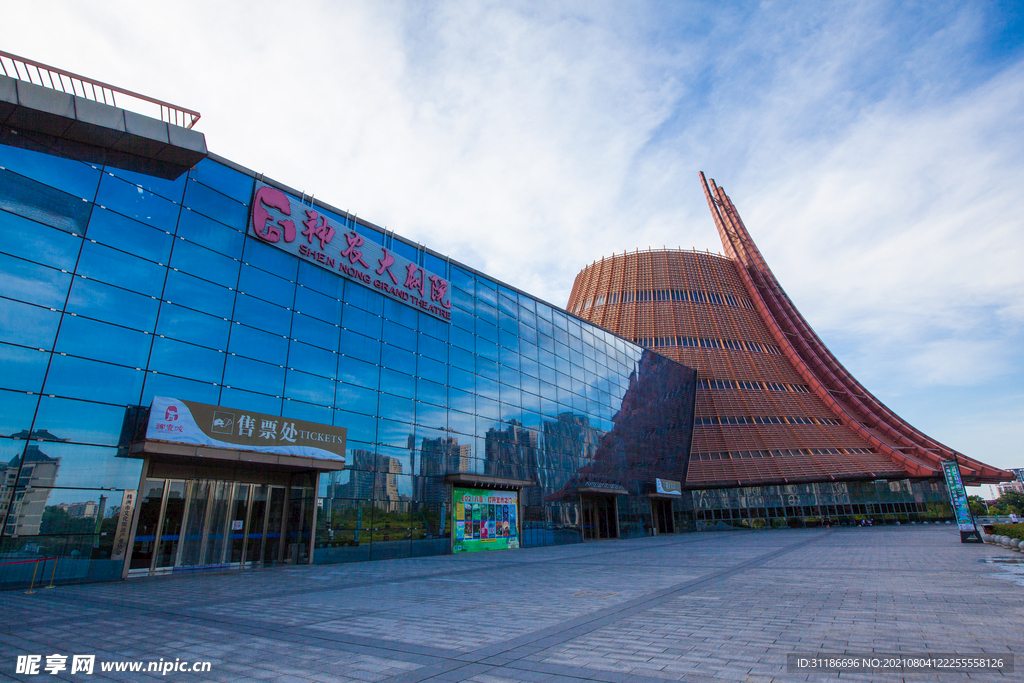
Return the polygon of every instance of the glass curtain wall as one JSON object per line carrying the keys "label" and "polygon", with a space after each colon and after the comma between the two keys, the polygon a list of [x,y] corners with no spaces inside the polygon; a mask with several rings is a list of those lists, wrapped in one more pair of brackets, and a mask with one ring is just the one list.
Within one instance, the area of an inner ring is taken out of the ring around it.
{"label": "glass curtain wall", "polygon": [[[147,406],[157,394],[343,426],[348,428],[347,470],[322,476],[319,492],[297,492],[286,514],[300,525],[313,525],[317,560],[333,561],[447,552],[451,531],[446,473],[472,473],[536,481],[523,492],[524,544],[542,544],[580,540],[579,498],[572,492],[583,478],[620,478],[627,468],[638,469],[634,489],[655,476],[683,480],[692,414],[693,372],[493,280],[343,216],[322,210],[339,229],[353,230],[449,280],[453,306],[450,324],[246,236],[254,178],[211,158],[172,181],[110,165],[97,150],[61,148],[43,136],[6,130],[0,138],[0,560],[61,556],[58,580],[95,580],[120,576],[121,562],[110,558],[123,492],[138,488],[142,462],[124,456],[125,407]],[[629,399],[660,402],[660,414],[676,421],[652,438]],[[0,568],[0,583],[20,581],[19,569]],[[224,507],[233,504],[214,490],[207,494]],[[632,519],[622,526],[643,531],[643,522]],[[309,547],[288,550],[308,558]],[[147,554],[172,552],[154,545]]]}

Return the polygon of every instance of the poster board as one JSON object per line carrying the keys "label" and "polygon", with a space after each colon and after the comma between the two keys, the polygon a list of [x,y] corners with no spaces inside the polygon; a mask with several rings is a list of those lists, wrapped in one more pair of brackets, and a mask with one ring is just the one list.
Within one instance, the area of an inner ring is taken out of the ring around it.
{"label": "poster board", "polygon": [[520,547],[518,493],[516,491],[453,487],[452,523],[453,527],[453,553],[491,550],[501,550]]}

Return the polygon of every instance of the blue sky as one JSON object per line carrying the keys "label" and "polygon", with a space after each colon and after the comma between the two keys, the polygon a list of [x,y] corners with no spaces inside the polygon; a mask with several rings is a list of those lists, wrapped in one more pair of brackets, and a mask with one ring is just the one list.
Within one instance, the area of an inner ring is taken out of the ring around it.
{"label": "blue sky", "polygon": [[628,249],[666,246],[721,250],[696,174],[702,169],[728,191],[777,277],[817,332],[860,381],[902,416],[938,440],[996,466],[1024,466],[1020,435],[1024,422],[1024,191],[1024,19],[1019,4],[934,2],[597,3],[399,2],[178,2],[172,6],[131,2],[41,2],[6,7],[0,42],[6,50],[197,109],[211,150],[563,306],[577,271],[593,260]]}

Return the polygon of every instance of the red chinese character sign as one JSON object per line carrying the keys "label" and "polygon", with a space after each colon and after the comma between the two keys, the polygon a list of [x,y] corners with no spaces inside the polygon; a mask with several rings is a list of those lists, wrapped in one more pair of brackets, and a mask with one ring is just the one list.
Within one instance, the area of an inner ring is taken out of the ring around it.
{"label": "red chinese character sign", "polygon": [[[257,183],[248,228],[251,236],[346,278],[378,290],[388,297],[402,302],[444,321],[451,321],[451,306],[448,281],[363,236],[339,219],[332,218],[278,189],[261,183]],[[303,227],[298,231],[296,221]]]}

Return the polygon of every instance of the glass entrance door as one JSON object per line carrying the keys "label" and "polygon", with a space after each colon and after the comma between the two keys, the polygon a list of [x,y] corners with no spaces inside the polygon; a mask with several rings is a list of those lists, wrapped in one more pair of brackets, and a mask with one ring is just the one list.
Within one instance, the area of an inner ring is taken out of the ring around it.
{"label": "glass entrance door", "polygon": [[616,502],[614,496],[598,495],[582,495],[581,500],[584,540],[592,540],[614,538],[618,537],[617,515]]}
{"label": "glass entrance door", "polygon": [[674,533],[674,521],[672,511],[672,500],[657,498],[651,498],[652,513],[655,531],[658,534],[669,534]]}
{"label": "glass entrance door", "polygon": [[146,494],[140,505],[140,515],[130,566],[132,574],[204,568],[252,566],[258,564],[272,565],[282,562],[285,515],[286,490],[284,486],[256,485],[234,481],[149,479],[146,484]]}

